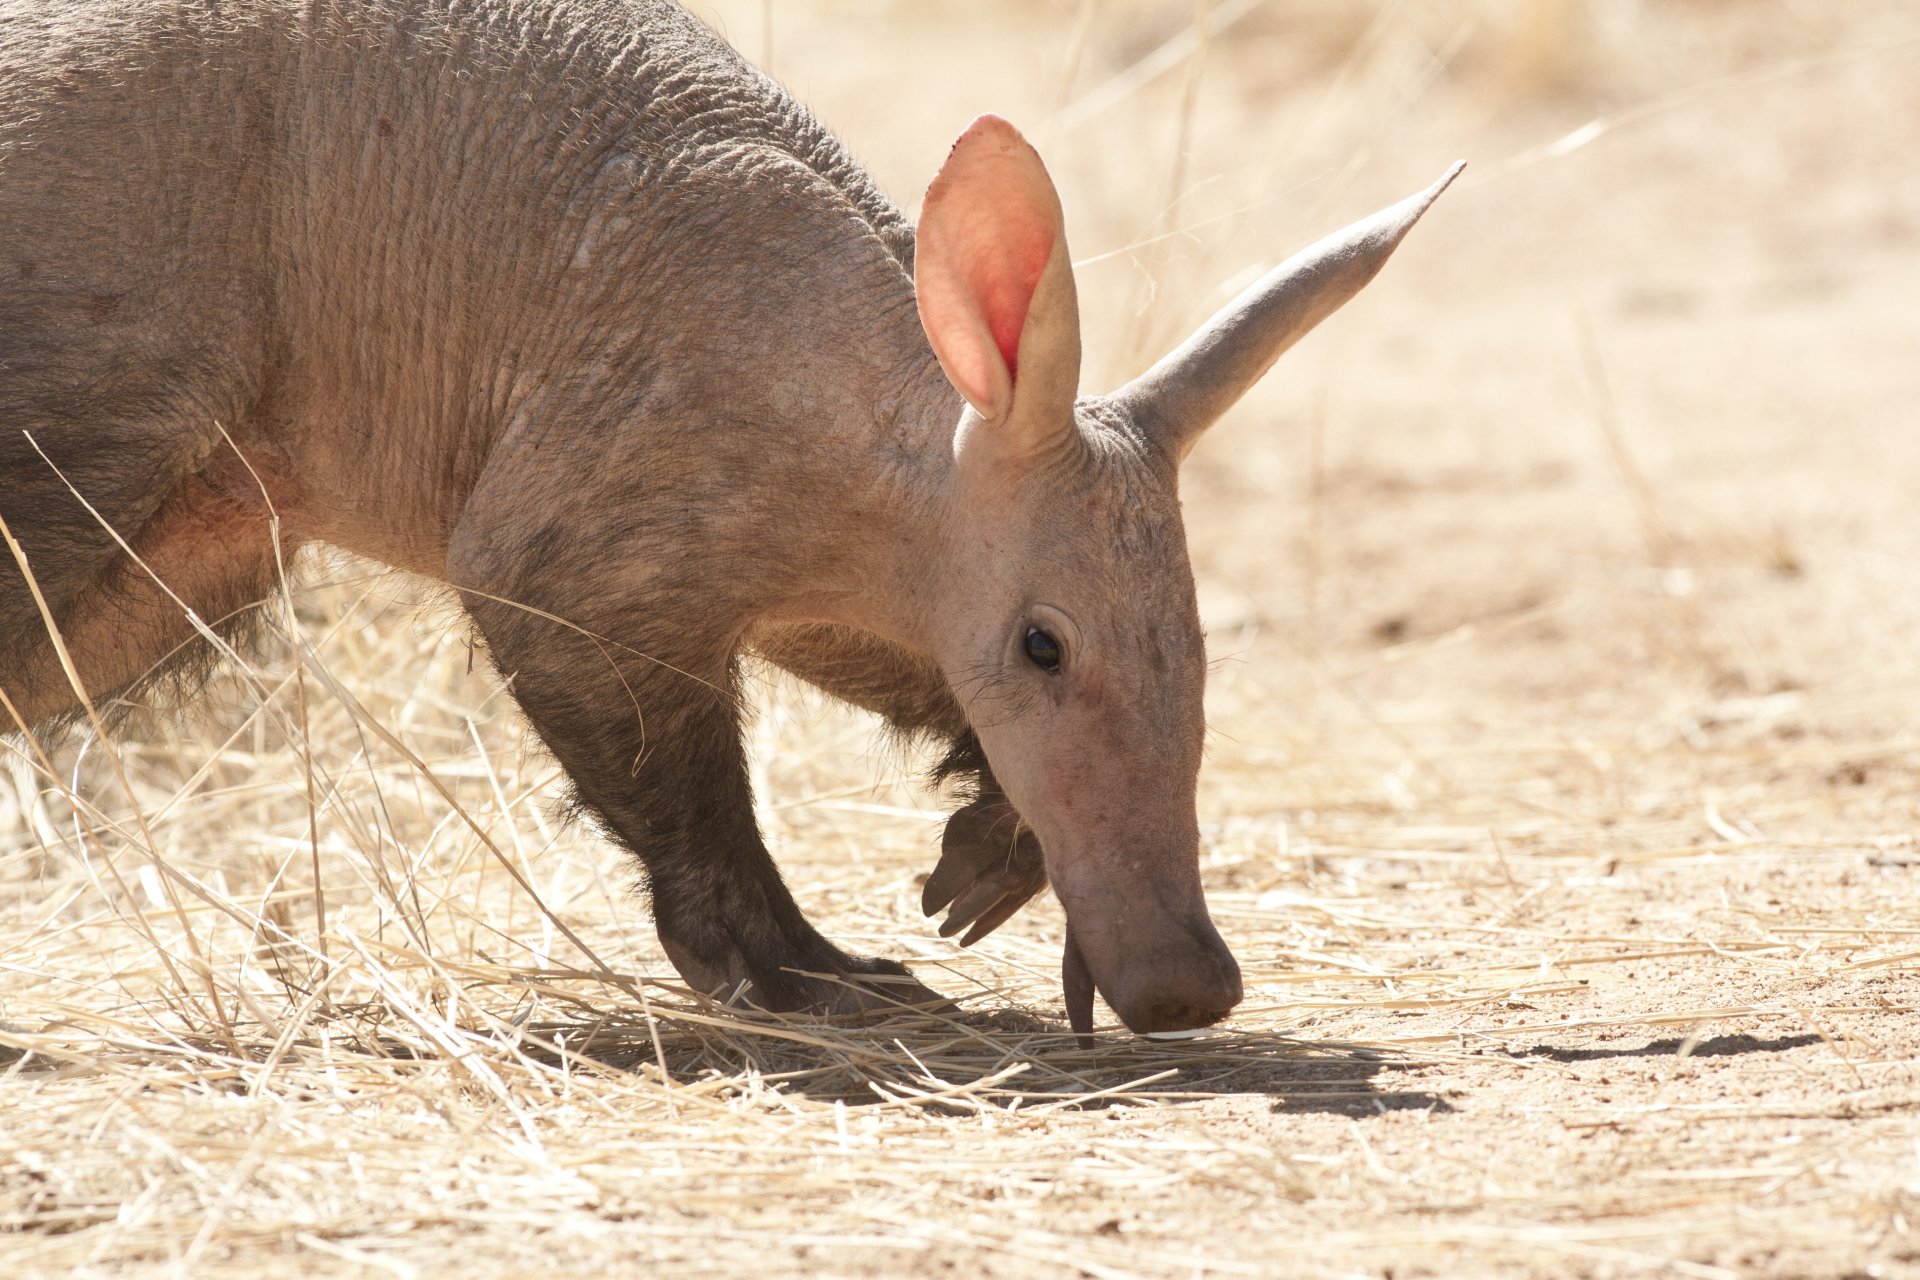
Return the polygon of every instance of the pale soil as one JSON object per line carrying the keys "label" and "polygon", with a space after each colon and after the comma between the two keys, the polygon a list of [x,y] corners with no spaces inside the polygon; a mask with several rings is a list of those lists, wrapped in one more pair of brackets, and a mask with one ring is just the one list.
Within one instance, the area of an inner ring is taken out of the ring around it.
{"label": "pale soil", "polygon": [[[1201,799],[1210,900],[1250,979],[1248,1004],[1218,1036],[1156,1045],[1109,1033],[1089,1056],[1059,1033],[1058,908],[1039,903],[968,954],[939,941],[914,905],[940,813],[863,721],[788,690],[759,724],[764,821],[803,901],[832,937],[904,957],[968,1007],[963,1023],[839,1028],[697,1011],[665,986],[657,1042],[630,991],[599,981],[407,760],[308,675],[321,818],[311,836],[292,691],[250,720],[243,690],[185,730],[163,723],[122,748],[162,857],[239,918],[187,905],[233,1035],[222,1031],[101,751],[60,758],[98,808],[83,824],[42,779],[0,793],[0,1030],[16,1054],[0,1108],[0,1273],[395,1275],[1794,1276],[1920,1276],[1920,645],[1920,15],[1904,4],[1509,4],[1357,5],[1268,5],[1209,46],[1176,176],[1183,67],[1079,120],[1053,116],[1184,29],[1187,3],[1100,3],[1068,85],[1075,5],[780,3],[772,63],[909,203],[955,131],[982,108],[1031,123],[1063,187],[1089,315],[1090,389],[1127,375],[1227,295],[1217,285],[1435,177],[1457,155],[1474,165],[1368,293],[1297,351],[1192,460],[1186,506],[1214,653],[1211,760]],[[356,581],[308,603],[317,662],[433,769],[548,903],[615,971],[671,979],[613,853],[550,817],[550,770],[467,660],[458,626],[378,608],[400,586]],[[261,938],[255,912],[315,945],[311,840],[321,845],[332,984],[309,999],[319,961]],[[762,54],[760,4],[737,0],[721,16],[748,54]],[[563,1033],[586,1059],[514,1047],[511,1018],[551,1047]],[[1173,227],[1192,234],[1102,258]]]}

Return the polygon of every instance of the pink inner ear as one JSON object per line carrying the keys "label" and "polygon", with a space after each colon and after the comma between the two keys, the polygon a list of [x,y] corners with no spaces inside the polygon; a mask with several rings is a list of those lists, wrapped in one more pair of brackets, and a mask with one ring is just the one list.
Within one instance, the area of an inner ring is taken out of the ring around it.
{"label": "pink inner ear", "polygon": [[[984,115],[962,135],[928,191],[916,239],[916,285],[922,319],[939,360],[964,396],[989,417],[1007,407],[993,404],[995,386],[1011,387],[1016,372],[1020,341],[1036,288],[1063,233],[1058,197],[1036,152],[1009,122]],[[996,355],[1006,371],[1003,385],[994,366]]]}
{"label": "pink inner ear", "polygon": [[1019,342],[1038,282],[1047,264],[1056,239],[1053,228],[1031,223],[1004,227],[970,264],[972,289],[985,315],[988,327],[1012,379],[1017,380]]}

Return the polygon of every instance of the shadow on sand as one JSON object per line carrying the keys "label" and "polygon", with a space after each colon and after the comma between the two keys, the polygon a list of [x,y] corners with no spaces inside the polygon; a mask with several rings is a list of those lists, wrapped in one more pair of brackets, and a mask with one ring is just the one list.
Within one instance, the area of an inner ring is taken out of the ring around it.
{"label": "shadow on sand", "polygon": [[[1524,1050],[1512,1050],[1510,1056],[1518,1058],[1541,1058],[1567,1063],[1637,1057],[1680,1056],[1688,1041],[1671,1037],[1652,1041],[1636,1047],[1566,1048],[1540,1045]],[[1685,1050],[1685,1057],[1724,1057],[1755,1053],[1780,1052],[1822,1043],[1822,1036],[1807,1033],[1773,1038],[1762,1038],[1746,1034],[1732,1034],[1696,1039]]]}
{"label": "shadow on sand", "polygon": [[970,1112],[982,1106],[1064,1106],[1093,1109],[1128,1101],[1186,1102],[1230,1096],[1270,1097],[1274,1110],[1364,1116],[1405,1109],[1451,1110],[1439,1094],[1392,1087],[1393,1072],[1428,1064],[1426,1059],[1372,1046],[1222,1031],[1187,1039],[1151,1040],[1116,1031],[1101,1034],[1090,1051],[1054,1021],[1018,1009],[926,1015],[908,1012],[867,1022],[779,1017],[750,1010],[707,1008],[657,1008],[658,1021],[553,1022],[530,1025],[520,1051],[550,1058],[559,1052],[618,1070],[667,1075],[679,1082],[752,1074],[766,1084],[813,1099],[857,1105],[906,1104]]}

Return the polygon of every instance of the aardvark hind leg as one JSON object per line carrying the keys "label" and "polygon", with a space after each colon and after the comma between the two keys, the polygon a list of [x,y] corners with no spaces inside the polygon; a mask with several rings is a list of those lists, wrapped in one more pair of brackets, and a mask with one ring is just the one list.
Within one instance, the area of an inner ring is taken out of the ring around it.
{"label": "aardvark hind leg", "polygon": [[[141,529],[122,531],[134,554],[121,553],[109,560],[88,586],[47,602],[80,684],[97,710],[107,713],[155,683],[192,685],[218,661],[219,653],[187,616],[189,608],[213,634],[232,644],[248,633],[258,616],[254,606],[269,596],[275,583],[275,564],[264,510],[232,500],[192,478],[179,487]],[[77,715],[81,707],[41,616],[19,616],[0,640],[0,685],[28,727]],[[30,604],[31,594],[20,577],[10,554],[0,564],[0,597],[11,591]],[[0,733],[18,727],[0,714]],[[43,597],[55,596],[41,583]]]}

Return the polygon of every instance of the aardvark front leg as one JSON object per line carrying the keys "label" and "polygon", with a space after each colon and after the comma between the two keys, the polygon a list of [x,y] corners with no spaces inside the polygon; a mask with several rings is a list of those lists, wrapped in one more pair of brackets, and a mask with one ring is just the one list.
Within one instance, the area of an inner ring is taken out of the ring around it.
{"label": "aardvark front leg", "polygon": [[884,717],[898,731],[935,736],[948,745],[948,755],[938,769],[939,780],[957,782],[971,799],[950,817],[943,832],[941,858],[923,888],[922,906],[927,916],[949,909],[939,933],[947,937],[966,929],[961,945],[968,947],[1000,926],[1048,884],[1040,843],[999,787],[961,707],[935,662],[872,635],[843,626],[810,624],[763,629],[753,635],[752,646],[765,658],[831,694]]}
{"label": "aardvark front leg", "polygon": [[[641,860],[661,943],[680,974],[695,988],[727,999],[738,994],[767,1009],[842,1012],[938,1000],[896,961],[850,956],[826,940],[804,919],[764,846],[754,816],[740,727],[732,647],[737,628],[716,605],[714,583],[683,583],[603,544],[573,550],[544,535],[551,509],[533,518],[508,492],[489,502],[483,493],[470,502],[450,552],[450,575],[526,715],[567,772],[580,803]],[[554,621],[560,617],[600,639]]]}

